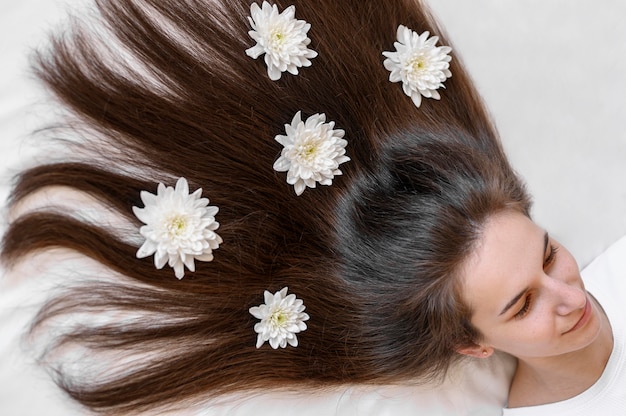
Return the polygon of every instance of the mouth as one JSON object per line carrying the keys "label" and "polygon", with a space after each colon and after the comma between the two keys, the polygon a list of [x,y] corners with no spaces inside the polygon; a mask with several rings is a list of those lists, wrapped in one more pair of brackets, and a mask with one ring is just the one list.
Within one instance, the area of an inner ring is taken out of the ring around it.
{"label": "mouth", "polygon": [[574,326],[564,333],[565,334],[572,332],[578,329],[583,326],[588,322],[591,315],[591,310],[592,306],[590,301],[588,297],[586,299],[586,303],[581,316]]}

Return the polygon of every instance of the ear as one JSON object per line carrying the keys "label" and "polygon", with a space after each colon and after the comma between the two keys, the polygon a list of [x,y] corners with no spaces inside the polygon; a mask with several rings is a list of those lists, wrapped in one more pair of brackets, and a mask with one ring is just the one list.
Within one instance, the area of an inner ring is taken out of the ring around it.
{"label": "ear", "polygon": [[468,346],[464,347],[457,348],[456,351],[461,354],[470,356],[478,358],[486,358],[492,355],[494,351],[493,347],[489,347],[473,344]]}

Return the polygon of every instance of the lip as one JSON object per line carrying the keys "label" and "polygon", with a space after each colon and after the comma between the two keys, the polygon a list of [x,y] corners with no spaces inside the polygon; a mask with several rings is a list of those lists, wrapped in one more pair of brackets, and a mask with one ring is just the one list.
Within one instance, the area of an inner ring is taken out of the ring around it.
{"label": "lip", "polygon": [[585,325],[589,320],[591,316],[592,305],[588,297],[586,299],[586,303],[584,308],[583,313],[577,322],[574,326],[564,333],[565,334],[575,331]]}

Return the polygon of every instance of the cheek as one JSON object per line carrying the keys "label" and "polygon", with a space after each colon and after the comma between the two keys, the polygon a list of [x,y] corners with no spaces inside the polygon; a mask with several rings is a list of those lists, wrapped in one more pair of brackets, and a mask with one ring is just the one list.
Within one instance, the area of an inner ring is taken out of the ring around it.
{"label": "cheek", "polygon": [[518,328],[518,332],[522,337],[534,340],[544,339],[553,336],[555,329],[555,322],[553,318],[554,316],[551,310],[551,308],[544,304],[534,306],[535,310],[526,318],[523,327]]}
{"label": "cheek", "polygon": [[552,318],[553,315],[549,313],[546,305],[535,305],[533,311],[523,319],[516,321],[511,321],[505,325],[488,328],[484,333],[486,342],[498,349],[516,356],[534,353],[548,347],[554,342],[556,333],[555,322]]}

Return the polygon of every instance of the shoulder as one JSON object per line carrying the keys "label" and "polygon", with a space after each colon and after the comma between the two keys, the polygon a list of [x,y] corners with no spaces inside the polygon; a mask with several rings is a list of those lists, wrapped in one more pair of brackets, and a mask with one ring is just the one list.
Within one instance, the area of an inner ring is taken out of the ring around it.
{"label": "shoulder", "polygon": [[583,269],[581,273],[587,290],[596,297],[606,311],[609,316],[622,315],[621,311],[626,308],[626,304],[623,300],[626,293],[626,235],[619,240],[611,245],[608,249],[591,262],[588,266]]}

